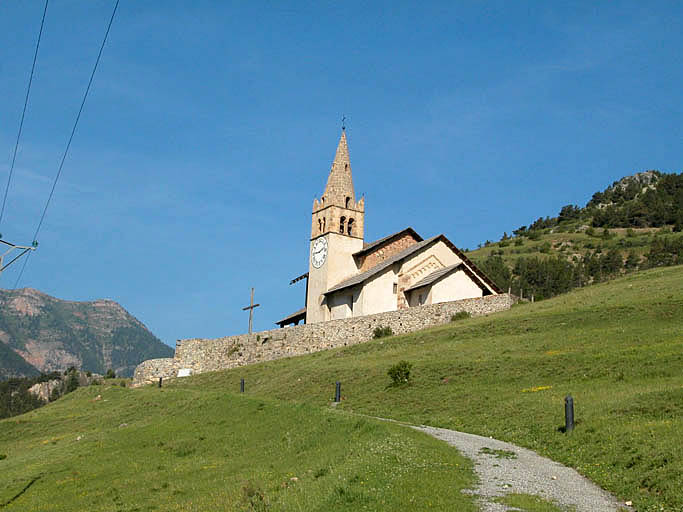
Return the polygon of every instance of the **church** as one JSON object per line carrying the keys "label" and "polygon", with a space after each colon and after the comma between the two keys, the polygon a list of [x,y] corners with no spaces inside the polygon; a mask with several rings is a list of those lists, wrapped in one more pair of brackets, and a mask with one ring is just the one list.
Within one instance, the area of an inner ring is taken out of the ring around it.
{"label": "church", "polygon": [[346,134],[343,129],[323,195],[313,203],[308,272],[291,281],[306,280],[306,299],[304,308],[275,323],[281,327],[302,322],[308,324],[398,310],[418,306],[498,294],[502,291],[474,265],[461,251],[442,234],[425,239],[410,227],[367,244],[364,237],[365,198],[356,201]]}

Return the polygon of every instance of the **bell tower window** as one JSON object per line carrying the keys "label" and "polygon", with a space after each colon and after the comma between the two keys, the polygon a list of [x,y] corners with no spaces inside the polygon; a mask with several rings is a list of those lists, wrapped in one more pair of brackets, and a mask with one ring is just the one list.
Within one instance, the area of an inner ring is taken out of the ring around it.
{"label": "bell tower window", "polygon": [[322,233],[323,229],[322,219],[319,218],[318,220],[319,228],[319,232]]}
{"label": "bell tower window", "polygon": [[342,216],[340,220],[340,225],[339,232],[342,234],[346,233],[345,232],[345,227],[346,217]]}
{"label": "bell tower window", "polygon": [[345,208],[348,209],[350,205],[351,198],[347,196],[345,200]]}
{"label": "bell tower window", "polygon": [[353,236],[353,228],[354,220],[355,219],[351,218],[348,220],[347,229],[347,233],[349,236]]}

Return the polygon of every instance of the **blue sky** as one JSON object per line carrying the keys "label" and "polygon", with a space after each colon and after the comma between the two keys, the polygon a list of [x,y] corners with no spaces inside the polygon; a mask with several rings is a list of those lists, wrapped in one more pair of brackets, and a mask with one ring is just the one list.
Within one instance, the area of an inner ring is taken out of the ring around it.
{"label": "blue sky", "polygon": [[[461,248],[472,248],[571,203],[585,204],[591,195],[622,176],[649,169],[680,173],[683,132],[683,5],[679,2],[187,2],[122,0],[89,98],[33,256],[20,283],[68,300],[116,299],[166,343],[189,337],[217,337],[246,331],[249,289],[256,287],[255,329],[271,328],[274,321],[304,305],[304,284],[289,286],[289,280],[307,271],[312,199],[322,193],[340,134],[340,118],[345,113],[356,193],[366,196],[366,241],[412,226],[424,237],[443,233]],[[51,0],[26,120],[1,234],[16,243],[30,243],[57,168],[113,6],[113,0]],[[5,187],[44,2],[0,1],[0,184]],[[2,289],[14,286],[17,265],[0,278]]]}

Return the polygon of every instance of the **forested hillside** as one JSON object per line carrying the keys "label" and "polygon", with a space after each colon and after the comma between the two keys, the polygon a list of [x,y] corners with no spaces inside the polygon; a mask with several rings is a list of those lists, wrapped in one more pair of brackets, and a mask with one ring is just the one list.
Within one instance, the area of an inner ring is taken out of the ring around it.
{"label": "forested hillside", "polygon": [[584,207],[573,205],[564,205],[555,217],[540,217],[529,224],[512,230],[510,235],[506,232],[498,242],[487,241],[468,255],[503,289],[510,289],[516,294],[537,299],[547,298],[574,288],[602,281],[640,269],[683,264],[683,174],[664,174],[657,171],[647,171],[623,178],[600,192],[596,192]]}

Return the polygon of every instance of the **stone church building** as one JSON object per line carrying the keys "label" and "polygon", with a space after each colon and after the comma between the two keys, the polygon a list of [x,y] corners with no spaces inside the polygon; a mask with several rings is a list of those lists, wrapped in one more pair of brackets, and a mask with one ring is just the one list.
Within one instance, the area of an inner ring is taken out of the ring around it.
{"label": "stone church building", "polygon": [[452,243],[443,234],[424,239],[410,227],[375,241],[366,243],[364,237],[364,222],[365,206],[364,197],[357,201],[355,196],[346,134],[343,130],[322,198],[313,200],[309,271],[291,282],[306,279],[306,300],[304,308],[276,322],[281,327],[302,322],[309,324],[331,320],[362,316],[424,305],[499,294],[501,290],[489,279]]}

